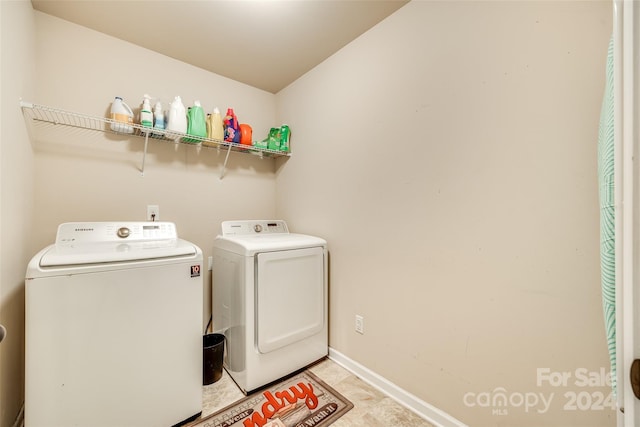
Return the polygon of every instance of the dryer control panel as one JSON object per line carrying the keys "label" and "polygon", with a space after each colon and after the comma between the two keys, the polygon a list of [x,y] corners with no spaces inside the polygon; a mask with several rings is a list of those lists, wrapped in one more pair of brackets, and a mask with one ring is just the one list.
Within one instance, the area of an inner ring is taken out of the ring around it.
{"label": "dryer control panel", "polygon": [[222,221],[222,236],[247,235],[270,234],[288,234],[289,232],[285,221],[281,220],[247,220],[243,221]]}

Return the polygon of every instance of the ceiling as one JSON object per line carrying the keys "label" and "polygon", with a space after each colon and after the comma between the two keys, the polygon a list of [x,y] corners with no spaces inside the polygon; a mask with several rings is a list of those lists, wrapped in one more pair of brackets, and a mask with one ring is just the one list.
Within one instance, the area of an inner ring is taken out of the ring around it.
{"label": "ceiling", "polygon": [[246,84],[274,93],[282,89],[407,3],[407,0],[154,0],[105,1],[101,0],[32,0],[34,9],[112,36]]}

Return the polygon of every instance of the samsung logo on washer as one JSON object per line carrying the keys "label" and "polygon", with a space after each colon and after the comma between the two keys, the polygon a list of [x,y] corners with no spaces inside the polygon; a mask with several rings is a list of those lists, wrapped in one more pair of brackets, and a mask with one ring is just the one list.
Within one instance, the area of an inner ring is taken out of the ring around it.
{"label": "samsung logo on washer", "polygon": [[75,228],[75,229],[76,232],[81,231],[79,232],[90,231],[94,231],[94,229],[92,228]]}

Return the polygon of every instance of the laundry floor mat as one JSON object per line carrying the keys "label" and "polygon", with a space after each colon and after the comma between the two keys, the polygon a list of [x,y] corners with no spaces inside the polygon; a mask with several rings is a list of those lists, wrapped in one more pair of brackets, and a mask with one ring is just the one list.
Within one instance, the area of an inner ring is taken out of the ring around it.
{"label": "laundry floor mat", "polygon": [[253,393],[217,412],[188,425],[188,427],[327,427],[353,408],[353,404],[308,370],[304,370],[273,385]]}

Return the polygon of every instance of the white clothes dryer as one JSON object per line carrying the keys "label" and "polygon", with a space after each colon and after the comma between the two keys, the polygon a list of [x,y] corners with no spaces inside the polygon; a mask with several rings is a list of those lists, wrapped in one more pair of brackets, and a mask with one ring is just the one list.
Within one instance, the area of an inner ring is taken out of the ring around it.
{"label": "white clothes dryer", "polygon": [[66,223],[58,226],[56,242],[36,254],[28,265],[25,284],[26,295],[25,427],[105,426],[171,426],[196,417],[202,412],[202,308],[203,280],[201,274],[202,252],[196,245],[178,238],[175,225],[167,222],[94,222],[90,223]]}
{"label": "white clothes dryer", "polygon": [[247,393],[296,371],[328,355],[328,277],[327,242],[319,237],[290,233],[285,221],[261,221],[226,221],[222,223],[222,233],[215,239],[213,251],[213,277],[212,310],[214,329],[225,335],[227,344],[224,359],[224,367],[243,392]]}

